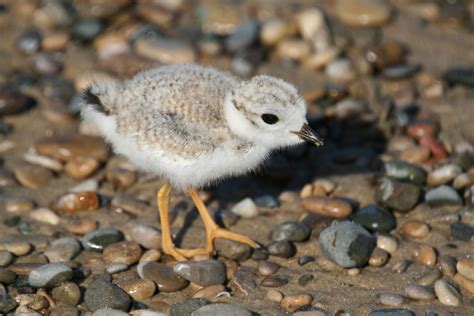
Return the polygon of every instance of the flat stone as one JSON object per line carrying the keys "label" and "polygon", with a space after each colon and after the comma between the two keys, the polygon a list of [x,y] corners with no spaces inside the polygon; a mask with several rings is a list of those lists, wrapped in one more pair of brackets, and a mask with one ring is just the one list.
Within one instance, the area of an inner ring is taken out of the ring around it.
{"label": "flat stone", "polygon": [[288,277],[280,275],[275,275],[264,278],[261,282],[261,285],[265,287],[280,287],[285,285],[288,284],[289,280]]}
{"label": "flat stone", "polygon": [[129,314],[123,311],[115,309],[109,308],[102,308],[97,310],[91,315],[94,316],[128,316]]}
{"label": "flat stone", "polygon": [[456,266],[458,272],[465,277],[469,279],[474,281],[474,260],[470,259],[461,259],[463,260],[459,260]]}
{"label": "flat stone", "polygon": [[82,238],[81,242],[84,248],[88,250],[101,251],[107,246],[114,243],[120,242],[124,238],[122,233],[118,230],[111,228],[105,228],[103,229],[99,229],[86,234]]}
{"label": "flat stone", "polygon": [[127,265],[131,265],[139,261],[142,254],[142,251],[140,247],[137,243],[130,241],[121,241],[123,242],[114,243],[107,246],[103,249],[103,257],[107,262],[118,263],[123,263]]}
{"label": "flat stone", "polygon": [[452,306],[459,306],[461,302],[461,297],[457,290],[445,280],[438,280],[437,282],[436,280],[434,287],[436,295],[441,303],[445,305]]}
{"label": "flat stone", "polygon": [[419,262],[423,264],[428,266],[433,267],[436,265],[437,261],[437,256],[436,252],[434,248],[428,245],[420,245],[416,251],[415,252],[415,259]]}
{"label": "flat stone", "polygon": [[457,270],[456,267],[456,263],[457,263],[455,258],[447,255],[441,255],[440,257],[439,255],[437,266],[440,270],[444,276],[452,277],[456,274]]}
{"label": "flat stone", "polygon": [[80,250],[81,250],[81,246],[77,239],[70,237],[63,237],[52,242],[45,251],[44,254],[48,258],[49,262],[56,262],[67,261],[72,259],[79,254]]}
{"label": "flat stone", "polygon": [[251,257],[252,251],[251,247],[245,244],[230,240],[221,238],[217,238],[214,242],[215,248],[219,255],[232,260],[240,261],[244,261]]}
{"label": "flat stone", "polygon": [[177,303],[173,304],[170,311],[170,316],[191,316],[193,312],[204,306],[208,305],[210,303],[206,300],[201,298],[193,298],[191,299],[187,299]]}
{"label": "flat stone", "polygon": [[458,175],[462,173],[462,169],[458,165],[452,164],[448,164],[440,167],[434,170],[428,174],[427,183],[430,186],[437,186],[448,183],[449,182],[455,179]]}
{"label": "flat stone", "polygon": [[441,186],[431,189],[425,194],[425,199],[428,204],[432,206],[458,205],[463,205],[463,200],[459,194],[452,187],[445,185],[441,185]]}
{"label": "flat stone", "polygon": [[63,282],[67,281],[71,279],[73,275],[72,269],[64,263],[49,263],[41,266],[35,269],[29,274],[28,279],[28,283],[33,287],[44,287],[48,288],[53,287]]}
{"label": "flat stone", "polygon": [[409,298],[416,300],[432,300],[436,298],[436,296],[432,288],[426,286],[416,285],[410,285],[405,288],[405,292]]}
{"label": "flat stone", "polygon": [[425,184],[427,175],[425,171],[420,167],[416,165],[401,161],[394,160],[385,163],[383,169],[385,176],[397,180],[404,182],[409,182],[419,186]]}
{"label": "flat stone", "polygon": [[226,270],[224,265],[222,262],[215,260],[205,260],[196,262],[190,261],[181,262],[177,264],[173,267],[173,271],[177,274],[189,281],[199,285],[205,287],[218,284],[223,284],[226,280]]}
{"label": "flat stone", "polygon": [[0,112],[0,116],[18,114],[28,110],[34,106],[36,102],[34,99],[22,93],[16,89],[9,87],[0,87],[0,105],[1,103]]}
{"label": "flat stone", "polygon": [[100,206],[100,199],[97,193],[88,191],[90,192],[81,192],[67,193],[59,196],[56,200],[52,205],[54,210],[61,213],[72,214],[79,212],[89,212],[96,211]]}
{"label": "flat stone", "polygon": [[193,298],[198,298],[205,299],[211,301],[212,301],[218,297],[225,295],[227,296],[229,294],[226,290],[225,286],[220,284],[218,285],[214,285],[207,287],[201,289],[194,293]]}
{"label": "flat stone", "polygon": [[79,180],[84,179],[92,175],[99,167],[99,161],[96,159],[91,157],[87,157],[75,156],[70,159],[66,164],[63,170],[71,177]]}
{"label": "flat stone", "polygon": [[451,68],[446,71],[443,76],[443,79],[452,85],[462,85],[470,87],[474,87],[474,69],[465,67],[467,68],[455,67],[457,68]]}
{"label": "flat stone", "polygon": [[390,235],[382,234],[377,234],[377,247],[384,250],[393,255],[396,251],[398,248],[398,242],[396,238]]}
{"label": "flat stone", "polygon": [[454,222],[454,223],[450,225],[451,237],[456,240],[460,240],[462,241],[469,242],[474,234],[474,226],[472,226],[462,222]]}
{"label": "flat stone", "polygon": [[12,261],[13,260],[13,256],[11,252],[4,250],[0,250],[0,267],[5,267],[9,265]]}
{"label": "flat stone", "polygon": [[401,228],[402,232],[406,235],[413,238],[423,238],[427,236],[430,232],[430,228],[429,225],[424,222],[416,220],[411,220],[404,223]]}
{"label": "flat stone", "polygon": [[274,274],[280,267],[281,266],[277,264],[269,261],[264,260],[260,260],[258,264],[258,271],[260,275],[265,276],[269,276]]}
{"label": "flat stone", "polygon": [[16,178],[19,183],[28,188],[34,189],[38,189],[43,187],[47,185],[53,176],[52,172],[45,168],[39,166],[31,165],[23,165],[15,168],[14,173]]}
{"label": "flat stone", "polygon": [[89,285],[85,292],[84,297],[84,301],[87,306],[90,310],[94,312],[102,308],[108,308],[117,309],[123,311],[128,311],[129,307],[131,301],[129,296],[121,289],[116,285],[107,280],[101,279],[103,278],[98,278]]}
{"label": "flat stone", "polygon": [[160,292],[175,292],[183,289],[189,285],[189,282],[174,272],[172,267],[155,262],[146,262],[142,268],[143,278],[148,279],[156,283],[156,284]]}
{"label": "flat stone", "polygon": [[467,291],[472,295],[474,295],[474,281],[467,278],[462,275],[463,274],[457,273],[453,278],[454,281],[460,286]]}
{"label": "flat stone", "polygon": [[6,314],[14,310],[18,305],[18,303],[13,299],[12,299],[5,295],[0,295],[0,313],[2,313]]}
{"label": "flat stone", "polygon": [[384,293],[379,295],[379,301],[382,305],[389,306],[400,306],[404,304],[405,302],[405,298],[402,296],[398,294],[394,293]]}
{"label": "flat stone", "polygon": [[376,239],[360,225],[350,221],[344,221],[340,222],[334,221],[331,226],[323,230],[320,235],[319,241],[319,245],[322,252],[327,258],[339,265],[346,268],[361,266],[367,262],[376,244]]}
{"label": "flat stone", "polygon": [[396,227],[396,220],[394,216],[390,212],[383,208],[377,205],[369,205],[362,208],[352,217],[353,221],[359,224],[370,231],[381,232],[389,232]]}
{"label": "flat stone", "polygon": [[283,258],[288,258],[293,257],[296,253],[296,249],[294,245],[290,242],[286,240],[281,240],[283,241],[276,241],[271,243],[267,245],[267,249],[270,255]]}
{"label": "flat stone", "polygon": [[309,238],[311,231],[309,227],[304,223],[296,221],[288,221],[275,225],[270,233],[270,239],[273,241],[279,241],[286,240],[294,242],[303,241]]}
{"label": "flat stone", "polygon": [[376,247],[369,258],[368,263],[369,265],[377,267],[381,267],[385,265],[388,262],[389,258],[389,253],[384,250]]}
{"label": "flat stone", "polygon": [[303,208],[308,211],[315,214],[335,218],[344,218],[350,216],[352,213],[352,206],[348,203],[340,199],[333,198],[327,197],[313,196],[303,198],[302,203]]}
{"label": "flat stone", "polygon": [[192,312],[191,316],[220,316],[224,315],[233,316],[251,316],[253,312],[251,312],[244,307],[240,305],[234,304],[211,304],[201,307],[193,312]]}

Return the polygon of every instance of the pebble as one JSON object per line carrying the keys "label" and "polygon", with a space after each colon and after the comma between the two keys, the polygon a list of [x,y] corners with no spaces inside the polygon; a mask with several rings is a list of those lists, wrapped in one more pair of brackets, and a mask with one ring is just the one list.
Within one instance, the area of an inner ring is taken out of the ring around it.
{"label": "pebble", "polygon": [[424,222],[417,220],[411,220],[406,222],[402,225],[401,229],[403,233],[404,234],[410,237],[415,238],[417,239],[426,237],[430,232],[430,229],[429,225]]}
{"label": "pebble", "polygon": [[42,265],[31,271],[28,277],[28,282],[30,286],[35,287],[43,287],[50,288],[55,286],[63,282],[67,281],[71,279],[73,275],[72,269],[64,263],[52,263],[48,264]]}
{"label": "pebble", "polygon": [[377,234],[377,240],[376,245],[377,247],[386,251],[390,254],[393,255],[396,251],[398,248],[398,242],[396,238],[390,235],[384,234]]}
{"label": "pebble", "polygon": [[16,280],[17,276],[15,273],[11,271],[4,268],[0,268],[0,283],[7,285],[8,285],[12,283]]}
{"label": "pebble", "polygon": [[276,47],[275,52],[276,50],[276,55],[282,59],[288,59],[293,60],[300,61],[310,55],[311,49],[310,45],[306,42],[300,39],[294,38],[290,38],[288,39],[284,39],[279,42]]}
{"label": "pebble", "polygon": [[122,282],[117,285],[121,288],[129,295],[135,300],[140,301],[147,299],[153,296],[156,290],[156,286],[154,282],[150,280],[144,279],[136,279],[126,282]]}
{"label": "pebble", "polygon": [[59,30],[52,30],[54,31],[50,31],[44,32],[41,43],[41,47],[44,51],[49,52],[61,50],[65,49],[70,40],[70,35],[67,31]]}
{"label": "pebble", "polygon": [[131,233],[132,239],[139,244],[144,247],[148,249],[154,249],[161,248],[161,233],[158,229],[142,224],[138,224],[132,227]]}
{"label": "pebble", "polygon": [[461,298],[460,295],[456,289],[445,280],[439,280],[435,282],[434,287],[435,292],[438,299],[442,304],[450,306],[459,306],[461,302]]}
{"label": "pebble", "polygon": [[470,68],[456,67],[455,68],[451,68],[446,71],[443,76],[443,79],[449,83],[447,84],[454,85],[462,85],[470,87],[474,87],[474,69]]}
{"label": "pebble", "polygon": [[113,243],[107,246],[103,249],[103,253],[102,255],[104,260],[111,263],[122,263],[127,265],[131,265],[139,261],[142,254],[142,249],[141,251],[140,245],[132,241],[123,241],[121,242]]}
{"label": "pebble", "polygon": [[379,300],[380,304],[388,306],[400,306],[404,304],[406,302],[405,301],[404,297],[398,294],[394,293],[384,293],[379,295]]}
{"label": "pebble", "polygon": [[42,314],[31,309],[26,306],[20,306],[16,309],[15,314],[15,316],[42,316]]}
{"label": "pebble", "polygon": [[32,211],[29,214],[32,219],[45,223],[53,225],[58,225],[60,220],[60,218],[54,212],[49,209],[45,208],[40,208]]}
{"label": "pebble", "polygon": [[9,197],[3,196],[0,200],[2,209],[5,209],[7,212],[14,213],[26,212],[32,210],[34,206],[34,202],[31,200],[27,198],[23,197]]}
{"label": "pebble", "polygon": [[0,109],[0,117],[7,115],[19,114],[28,110],[37,102],[32,98],[11,87],[0,87],[0,103],[2,106]]}
{"label": "pebble", "polygon": [[267,249],[270,255],[279,257],[284,258],[288,258],[293,257],[296,253],[296,249],[294,245],[290,242],[285,240],[281,241],[279,241],[273,242],[267,245]]}
{"label": "pebble", "polygon": [[306,255],[307,256],[304,256],[298,259],[298,264],[301,266],[305,265],[311,262],[314,262],[315,261],[315,257]]}
{"label": "pebble", "polygon": [[417,203],[419,199],[420,193],[420,188],[414,184],[402,182],[386,178],[383,178],[382,180],[376,188],[375,196],[375,200],[386,207],[402,212],[410,211]]}
{"label": "pebble", "polygon": [[377,267],[381,267],[385,265],[388,261],[389,257],[389,253],[382,249],[376,247],[369,258],[368,263],[369,265]]}
{"label": "pebble", "polygon": [[90,232],[83,236],[81,242],[83,246],[86,250],[102,251],[106,247],[111,244],[119,242],[123,240],[123,235],[120,231],[113,228],[103,228]]}
{"label": "pebble", "polygon": [[36,149],[39,154],[52,157],[62,161],[68,161],[76,157],[89,157],[94,158],[100,161],[105,161],[109,155],[109,151],[108,147],[101,138],[97,137],[77,134],[72,134],[70,135],[63,135],[47,137],[39,140],[35,144]]}
{"label": "pebble", "polygon": [[247,267],[243,266],[239,266],[232,279],[232,284],[235,284],[240,291],[247,295],[248,295],[248,293],[256,289],[257,286],[255,281],[256,279],[256,274],[254,269]]}
{"label": "pebble", "polygon": [[[360,99],[356,98],[346,98],[336,103],[334,111],[337,118],[341,120],[345,120],[362,115],[363,113],[367,111],[367,106],[365,102]],[[333,63],[329,64],[332,65]]]}
{"label": "pebble", "polygon": [[428,266],[433,267],[436,265],[437,261],[437,256],[436,252],[434,248],[428,245],[421,245],[415,252],[415,257],[416,261]]}
{"label": "pebble", "polygon": [[49,157],[37,154],[34,148],[30,148],[23,156],[23,159],[27,162],[31,164],[46,168],[56,172],[59,172],[63,170],[63,165],[58,161]]}
{"label": "pebble", "polygon": [[23,256],[30,252],[32,248],[31,244],[24,242],[1,242],[0,245],[0,250],[4,250],[14,254],[16,256]]}
{"label": "pebble", "polygon": [[279,291],[274,289],[269,289],[266,294],[266,298],[271,301],[274,302],[280,303],[283,298],[283,296],[282,292]]}
{"label": "pebble", "polygon": [[418,164],[425,162],[429,159],[430,155],[430,151],[428,148],[419,146],[414,146],[409,148],[408,148],[401,152],[399,156],[401,160],[409,163]]}
{"label": "pebble", "polygon": [[41,44],[41,34],[35,30],[28,30],[24,32],[17,38],[16,43],[16,45],[17,49],[18,49],[24,53],[29,54],[33,54],[39,51]]}
{"label": "pebble", "polygon": [[415,300],[432,300],[436,298],[435,294],[432,288],[430,287],[418,285],[410,285],[405,288],[405,292],[408,297]]}
{"label": "pebble", "polygon": [[33,189],[38,189],[43,187],[47,185],[51,179],[52,179],[53,175],[50,170],[44,168],[39,166],[33,165],[25,165],[14,168],[14,174],[17,181],[22,185],[28,188]]}
{"label": "pebble", "polygon": [[285,285],[289,283],[288,277],[280,275],[275,275],[273,276],[269,276],[265,278],[261,281],[261,285],[265,287],[280,287]]}
{"label": "pebble", "polygon": [[101,21],[96,19],[85,19],[76,22],[72,27],[71,33],[74,38],[84,41],[88,41],[92,40],[101,33],[104,27]]}
{"label": "pebble", "polygon": [[474,295],[474,281],[471,280],[465,277],[462,274],[458,273],[453,277],[453,279],[456,283],[467,291],[472,295]]}
{"label": "pebble", "polygon": [[298,242],[303,241],[309,238],[311,231],[309,227],[304,223],[296,221],[288,221],[275,225],[270,233],[270,239],[273,241],[280,241],[285,240],[294,242]]}
{"label": "pebble", "polygon": [[381,232],[389,232],[396,227],[396,219],[389,211],[384,208],[374,204],[373,205],[369,205],[358,210],[356,214],[352,218],[353,221],[359,224],[370,231]]}
{"label": "pebble", "polygon": [[99,184],[97,180],[93,179],[87,179],[68,189],[69,192],[76,193],[91,191],[97,191],[99,187]]}
{"label": "pebble", "polygon": [[278,200],[274,197],[271,195],[263,195],[255,198],[255,205],[256,203],[257,207],[270,208],[276,208],[280,206],[280,204]]}
{"label": "pebble", "polygon": [[2,313],[6,314],[14,310],[18,305],[18,303],[13,299],[12,299],[5,295],[0,295],[0,313]]}
{"label": "pebble", "polygon": [[158,38],[154,37],[141,37],[134,42],[133,47],[135,53],[140,56],[143,57],[166,64],[171,63],[192,63],[196,58],[194,49],[189,43],[173,38],[168,38],[162,37]]}
{"label": "pebble", "polygon": [[428,174],[427,182],[428,186],[437,186],[448,183],[455,179],[458,175],[462,173],[462,169],[458,165],[452,164],[449,164],[442,166],[432,171]]}
{"label": "pebble", "polygon": [[72,219],[65,224],[65,228],[70,232],[74,234],[83,235],[93,231],[97,229],[97,222],[93,219],[86,217],[82,218]]}
{"label": "pebble", "polygon": [[439,255],[437,266],[440,270],[444,276],[453,277],[456,273],[457,272],[456,265],[456,259],[450,256],[446,255],[441,255],[440,257]]}
{"label": "pebble", "polygon": [[454,223],[450,225],[451,237],[455,240],[459,240],[469,242],[474,234],[474,226],[469,225],[462,222],[454,222]]}
{"label": "pebble", "polygon": [[111,263],[106,266],[106,272],[110,274],[115,274],[126,270],[130,267],[126,264],[122,263]]}
{"label": "pebble", "polygon": [[232,207],[231,212],[244,218],[250,218],[254,217],[259,214],[258,213],[258,209],[256,205],[252,199],[250,198],[246,198],[236,204]]}
{"label": "pebble", "polygon": [[472,171],[468,172],[470,173],[464,173],[460,174],[454,179],[453,183],[453,187],[458,190],[474,184],[474,172]]}
{"label": "pebble", "polygon": [[180,276],[185,279],[189,281],[199,285],[205,287],[213,285],[225,283],[226,279],[226,269],[223,263],[219,261],[215,260],[205,260],[197,262],[189,261],[181,262],[177,264],[173,267],[173,271]]}
{"label": "pebble", "polygon": [[91,212],[97,210],[100,206],[100,198],[96,192],[85,191],[87,192],[68,193],[58,196],[52,206],[55,211],[64,213],[69,214],[73,214],[79,212]]}
{"label": "pebble", "polygon": [[469,279],[474,281],[474,260],[470,259],[462,259],[457,262],[457,263],[456,267],[458,272],[463,276]]}
{"label": "pebble", "polygon": [[90,284],[86,289],[84,295],[84,302],[87,306],[90,311],[94,312],[100,309],[104,308],[108,308],[117,309],[123,311],[128,311],[131,301],[130,297],[121,289],[116,285],[107,280],[102,278],[98,278]]}
{"label": "pebble", "polygon": [[[355,73],[352,64],[350,60],[346,58],[340,58],[332,61],[326,66],[325,71],[326,76],[332,81],[339,83],[344,83],[352,81],[355,77]],[[358,103],[351,105],[353,109],[355,104],[357,110],[359,108]],[[346,117],[346,113],[343,117]],[[341,110],[338,111],[341,112]]]}
{"label": "pebble", "polygon": [[309,294],[296,294],[298,295],[293,295],[287,296],[282,299],[280,303],[280,305],[285,311],[292,312],[292,313],[301,308],[305,306],[307,306],[311,304],[313,300],[313,297]]}
{"label": "pebble", "polygon": [[384,173],[387,177],[404,182],[409,182],[414,184],[418,186],[423,185],[426,181],[427,176],[425,171],[421,168],[419,166],[402,161],[393,160],[385,163],[384,166]]}
{"label": "pebble", "polygon": [[94,316],[128,316],[129,314],[123,311],[117,310],[118,309],[106,308],[102,308],[97,310],[91,315]]}
{"label": "pebble", "polygon": [[13,260],[13,256],[11,252],[4,250],[0,250],[0,267],[5,267],[9,265],[12,261]]}
{"label": "pebble", "polygon": [[252,312],[251,312],[244,307],[240,305],[230,303],[228,304],[212,304],[206,305],[192,312],[191,316],[219,316],[223,315],[242,316],[252,316]]}
{"label": "pebble", "polygon": [[393,265],[392,270],[397,273],[402,273],[406,271],[411,263],[410,261],[406,260],[402,260]]}
{"label": "pebble", "polygon": [[393,80],[399,80],[409,78],[411,77],[421,70],[421,68],[420,64],[402,64],[400,65],[394,65],[385,67],[382,71],[382,74],[385,78]]}
{"label": "pebble", "polygon": [[365,27],[380,26],[388,22],[391,15],[391,8],[389,2],[384,0],[337,0],[335,7],[335,13],[342,22],[350,26],[361,26]]}
{"label": "pebble", "polygon": [[81,292],[78,286],[75,283],[69,282],[60,285],[54,288],[51,293],[54,300],[59,301],[59,302],[69,306],[76,306],[79,302],[81,298]]}
{"label": "pebble", "polygon": [[319,245],[321,250],[325,257],[326,257],[335,263],[345,268],[350,268],[364,265],[368,260],[375,246],[376,242],[375,238],[361,226],[351,221],[344,221],[340,222],[334,221],[331,226],[322,231],[319,238]]}
{"label": "pebble", "polygon": [[397,308],[391,308],[387,309],[384,309],[374,310],[369,313],[368,316],[416,316],[416,314],[412,311],[407,309]]}
{"label": "pebble", "polygon": [[314,277],[312,274],[302,274],[298,279],[298,283],[299,285],[304,287],[305,286],[311,281],[315,278]]}
{"label": "pebble", "polygon": [[71,260],[79,254],[81,249],[81,246],[77,239],[70,237],[64,237],[54,241],[48,246],[44,252],[44,255],[48,258],[49,262],[56,262],[67,261]]}
{"label": "pebble", "polygon": [[89,157],[74,157],[65,164],[64,170],[69,176],[75,179],[80,180],[84,179],[90,176],[98,169],[99,165],[99,161],[93,158]]}
{"label": "pebble", "polygon": [[63,70],[63,64],[62,60],[59,55],[51,53],[41,52],[43,53],[38,53],[33,56],[33,64],[36,71],[43,75],[53,75],[58,73]]}
{"label": "pebble", "polygon": [[237,27],[234,31],[230,36],[226,38],[225,42],[225,46],[228,51],[233,52],[237,52],[242,50],[248,47],[255,42],[258,36],[259,26],[257,21],[253,20],[248,20]]}
{"label": "pebble", "polygon": [[218,284],[219,285],[214,285],[200,289],[193,296],[193,298],[200,298],[212,301],[213,300],[222,295],[227,295],[226,289],[224,285]]}
{"label": "pebble", "polygon": [[201,298],[194,298],[190,299],[186,299],[180,302],[178,302],[172,305],[170,312],[170,316],[189,316],[195,311],[204,306],[208,305],[210,303],[206,300]]}
{"label": "pebble", "polygon": [[277,272],[280,267],[279,265],[270,261],[262,260],[261,259],[258,263],[258,271],[260,275],[265,276],[270,276]]}
{"label": "pebble", "polygon": [[325,197],[313,196],[302,199],[302,205],[304,209],[312,213],[319,215],[326,216],[334,218],[344,218],[350,216],[352,213],[352,206],[348,203],[340,199]]}
{"label": "pebble", "polygon": [[159,250],[155,249],[151,249],[146,251],[145,251],[140,259],[140,261],[158,261],[161,257],[161,253]]}
{"label": "pebble", "polygon": [[179,291],[183,289],[188,286],[189,282],[174,272],[172,267],[155,262],[146,262],[142,267],[142,273],[144,279],[148,279],[155,282],[160,292],[174,292]]}
{"label": "pebble", "polygon": [[433,207],[437,206],[456,205],[463,205],[463,200],[459,194],[451,187],[446,185],[442,185],[435,188],[429,190],[425,195],[425,199],[428,204]]}
{"label": "pebble", "polygon": [[263,44],[267,46],[272,46],[276,44],[292,33],[292,29],[290,25],[284,21],[278,18],[271,18],[263,23],[261,27],[260,34],[260,39]]}
{"label": "pebble", "polygon": [[215,248],[218,254],[228,259],[239,261],[244,261],[248,259],[252,254],[252,248],[245,244],[226,239],[221,238],[217,238],[214,242]]}

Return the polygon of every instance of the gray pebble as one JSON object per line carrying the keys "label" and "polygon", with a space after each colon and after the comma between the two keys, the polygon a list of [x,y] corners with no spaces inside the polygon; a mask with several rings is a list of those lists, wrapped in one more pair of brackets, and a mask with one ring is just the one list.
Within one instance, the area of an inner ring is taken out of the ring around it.
{"label": "gray pebble", "polygon": [[45,288],[53,287],[59,284],[71,279],[73,275],[72,269],[67,265],[63,263],[49,263],[41,266],[35,269],[29,274],[28,279],[28,283],[33,287],[47,287]]}
{"label": "gray pebble", "polygon": [[[387,207],[398,211],[405,212],[411,210],[417,203],[419,199],[420,193],[420,188],[412,183],[406,183],[394,180],[388,178],[384,178],[376,188],[375,196],[375,200],[382,205]],[[393,223],[395,220],[393,218]]]}
{"label": "gray pebble", "polygon": [[107,264],[106,271],[107,273],[112,274],[118,273],[123,271],[127,270],[129,266],[127,264],[123,263],[112,263],[108,265]]}
{"label": "gray pebble", "polygon": [[427,286],[415,285],[410,285],[405,288],[405,292],[409,298],[416,300],[432,300],[436,298],[435,294],[432,288],[426,287]]}
{"label": "gray pebble", "polygon": [[105,247],[109,245],[123,240],[123,234],[118,230],[111,228],[105,228],[103,229],[99,229],[91,232],[84,235],[81,241],[82,244],[85,249],[89,250],[102,251]]}
{"label": "gray pebble", "polygon": [[296,253],[296,248],[291,242],[284,240],[280,241],[276,241],[271,243],[267,245],[267,249],[270,255],[285,258],[289,258],[295,255]]}
{"label": "gray pebble", "polygon": [[257,39],[259,27],[257,21],[250,20],[237,27],[235,31],[226,39],[225,44],[227,50],[234,52],[239,51],[247,47],[253,43]]}
{"label": "gray pebble", "polygon": [[226,280],[226,270],[224,265],[222,262],[215,260],[204,260],[199,262],[190,261],[180,262],[174,266],[173,271],[185,279],[192,282],[204,287],[219,284],[223,284]]}
{"label": "gray pebble", "polygon": [[193,298],[191,299],[187,299],[179,302],[172,305],[170,312],[170,316],[191,316],[192,313],[198,309],[210,303],[206,300],[201,298]]}
{"label": "gray pebble", "polygon": [[385,293],[379,295],[379,301],[382,305],[391,306],[399,306],[403,305],[405,300],[404,297],[398,294],[394,293]]}
{"label": "gray pebble", "polygon": [[275,276],[271,276],[267,277],[261,281],[261,285],[265,287],[280,287],[289,283],[288,277],[280,275],[273,275]]}
{"label": "gray pebble", "polygon": [[128,316],[129,314],[123,311],[115,309],[107,308],[102,308],[98,310],[96,310],[93,314],[93,316]]}
{"label": "gray pebble", "polygon": [[12,261],[13,259],[13,255],[8,251],[4,250],[0,250],[0,267],[5,267],[9,265]]}
{"label": "gray pebble", "polygon": [[270,239],[273,241],[281,241],[285,240],[295,242],[307,240],[311,232],[310,228],[304,223],[296,221],[288,221],[286,222],[280,223],[274,226],[270,234]]}
{"label": "gray pebble", "polygon": [[441,186],[431,189],[425,194],[425,199],[428,204],[432,206],[455,205],[463,205],[463,201],[461,197],[452,187],[445,185],[441,185]]}
{"label": "gray pebble", "polygon": [[116,309],[124,311],[128,311],[131,300],[127,293],[120,288],[116,285],[107,280],[100,278],[98,278],[89,285],[85,292],[84,297],[84,301],[88,308],[92,311],[96,311],[103,308],[109,308]]}
{"label": "gray pebble", "polygon": [[387,177],[406,182],[412,183],[416,185],[423,185],[426,181],[427,176],[425,171],[420,167],[414,164],[409,163],[401,161],[394,160],[384,163],[384,173]]}
{"label": "gray pebble", "polygon": [[73,259],[77,255],[78,255],[81,249],[81,246],[78,240],[72,237],[65,237],[56,240],[52,242],[50,246],[45,250],[44,255],[48,258],[49,262],[56,262],[67,261]]}
{"label": "gray pebble", "polygon": [[234,304],[211,304],[202,307],[198,309],[191,314],[193,316],[220,316],[224,315],[229,316],[252,316],[252,313],[244,307],[240,305]]}
{"label": "gray pebble", "polygon": [[5,295],[0,295],[0,313],[8,313],[14,310],[18,305],[18,303],[13,299],[12,299]]}

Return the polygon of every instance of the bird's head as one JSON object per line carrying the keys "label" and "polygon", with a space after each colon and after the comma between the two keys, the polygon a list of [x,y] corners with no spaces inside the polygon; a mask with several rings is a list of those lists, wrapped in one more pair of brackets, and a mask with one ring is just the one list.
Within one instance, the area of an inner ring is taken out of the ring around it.
{"label": "bird's head", "polygon": [[227,94],[225,102],[225,113],[226,119],[233,133],[255,144],[273,148],[287,147],[307,141],[316,145],[322,145],[322,139],[310,128],[306,119],[306,104],[294,86],[280,79],[264,75],[254,77],[248,81],[244,81],[235,89]]}

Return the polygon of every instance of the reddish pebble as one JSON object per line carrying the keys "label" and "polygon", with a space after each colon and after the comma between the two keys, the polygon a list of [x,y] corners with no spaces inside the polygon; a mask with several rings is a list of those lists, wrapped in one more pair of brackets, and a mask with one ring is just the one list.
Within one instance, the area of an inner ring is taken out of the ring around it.
{"label": "reddish pebble", "polygon": [[54,203],[52,208],[57,211],[72,214],[78,212],[84,212],[94,211],[99,208],[100,204],[99,196],[94,192],[79,192],[77,193],[68,193],[57,198],[56,202]]}
{"label": "reddish pebble", "polygon": [[472,295],[474,295],[474,281],[467,278],[459,273],[457,273],[454,277],[453,279],[456,283],[467,291]]}
{"label": "reddish pebble", "polygon": [[429,234],[430,230],[430,227],[425,223],[421,221],[415,220],[410,220],[412,221],[407,221],[401,228],[403,233],[408,236],[414,238],[421,238],[425,237]]}
{"label": "reddish pebble", "polygon": [[96,171],[99,166],[99,161],[93,158],[87,157],[74,157],[66,163],[64,171],[71,177],[75,179],[83,179],[88,177]]}
{"label": "reddish pebble", "polygon": [[333,198],[326,197],[310,196],[302,200],[302,204],[303,208],[312,213],[320,215],[325,216],[336,218],[344,218],[350,216],[352,213],[352,206],[348,203],[342,200]]}
{"label": "reddish pebble", "polygon": [[407,130],[407,134],[417,139],[424,136],[432,136],[436,134],[437,130],[437,129],[433,124],[425,122],[420,122],[422,123],[415,123],[408,126]]}
{"label": "reddish pebble", "polygon": [[419,262],[423,264],[428,266],[433,267],[436,265],[437,261],[437,257],[435,249],[433,247],[426,245],[422,245],[416,250],[415,255],[415,259]]}
{"label": "reddish pebble", "polygon": [[443,145],[436,139],[432,136],[428,135],[424,135],[426,136],[423,136],[418,139],[421,146],[423,146],[429,149],[432,153],[435,158],[439,160],[445,159],[447,157],[447,153]]}

